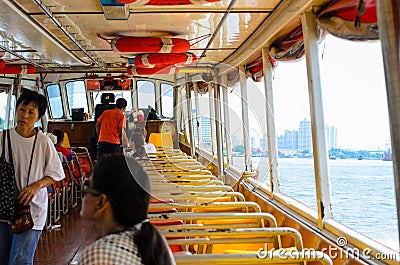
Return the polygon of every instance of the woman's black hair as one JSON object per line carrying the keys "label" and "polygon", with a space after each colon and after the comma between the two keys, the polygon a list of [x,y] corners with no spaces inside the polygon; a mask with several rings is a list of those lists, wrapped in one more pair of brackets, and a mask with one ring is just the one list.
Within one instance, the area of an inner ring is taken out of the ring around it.
{"label": "woman's black hair", "polygon": [[[148,177],[142,167],[138,164],[134,158],[121,156],[112,156],[103,159],[97,163],[93,173],[92,182],[94,188],[107,196],[112,206],[114,219],[121,225],[128,229],[141,222],[147,219],[147,215],[150,196],[150,185]],[[138,248],[143,264],[150,265],[170,265],[171,261],[170,252],[164,238],[154,227],[150,222],[143,222],[139,231],[135,232],[134,241]]]}
{"label": "woman's black hair", "polygon": [[16,103],[16,107],[18,108],[18,107],[21,103],[25,105],[25,106],[31,104],[29,103],[33,102],[33,106],[38,108],[39,118],[41,118],[45,113],[48,106],[48,104],[47,100],[45,96],[38,93],[38,92],[26,89],[25,89],[18,99]]}
{"label": "woman's black hair", "polygon": [[61,130],[57,129],[56,129],[51,133],[57,137],[57,144],[61,143],[62,142],[64,138],[64,134]]}

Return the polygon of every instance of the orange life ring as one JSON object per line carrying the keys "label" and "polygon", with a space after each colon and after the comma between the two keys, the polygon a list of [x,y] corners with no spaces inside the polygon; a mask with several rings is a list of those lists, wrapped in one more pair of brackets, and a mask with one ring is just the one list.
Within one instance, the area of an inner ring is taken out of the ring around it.
{"label": "orange life ring", "polygon": [[127,73],[130,75],[145,75],[164,74],[174,74],[179,72],[179,68],[175,67],[157,68],[142,68],[128,67],[127,69]]}
{"label": "orange life ring", "polygon": [[36,71],[36,67],[32,65],[5,65],[4,67],[0,69],[0,74],[32,74]]}
{"label": "orange life ring", "polygon": [[168,67],[176,64],[189,65],[194,64],[197,60],[197,55],[190,53],[171,53],[169,54],[145,54],[139,55],[134,58],[134,62],[135,66],[142,68],[156,68]]}
{"label": "orange life ring", "polygon": [[202,4],[206,3],[222,1],[220,0],[116,0],[117,2],[125,4],[129,4],[135,2],[138,4],[149,5],[182,5],[195,4],[199,3]]}
{"label": "orange life ring", "polygon": [[[318,14],[318,18],[323,17],[328,14],[330,16],[336,16],[341,18],[345,20],[355,22],[357,14],[357,9],[359,4],[357,0],[345,0],[343,1],[338,1],[334,2],[334,1],[330,4]],[[362,13],[360,17],[360,22],[369,23],[377,23],[376,2],[375,0],[363,0],[364,9],[366,9]]]}
{"label": "orange life ring", "polygon": [[188,40],[179,38],[162,38],[140,37],[119,37],[111,40],[111,46],[114,51],[122,53],[186,53],[190,48],[190,44]]}

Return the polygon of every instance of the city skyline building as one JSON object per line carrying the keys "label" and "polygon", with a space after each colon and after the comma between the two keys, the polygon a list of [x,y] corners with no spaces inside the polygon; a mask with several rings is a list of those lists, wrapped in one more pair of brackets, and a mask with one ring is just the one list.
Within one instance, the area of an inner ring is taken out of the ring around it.
{"label": "city skyline building", "polygon": [[[200,115],[198,121],[197,120],[195,116],[193,119],[193,123],[197,125],[197,122],[198,122],[200,131],[201,131],[201,135],[200,144],[201,146],[211,148],[212,143],[211,134],[211,126],[210,119],[209,117]],[[194,136],[197,140],[198,138],[198,130],[194,130]]]}
{"label": "city skyline building", "polygon": [[[312,152],[312,141],[311,122],[306,117],[304,120],[300,121],[299,130],[286,130],[285,134],[278,136],[278,149],[296,150],[300,152],[307,151]],[[332,126],[325,125],[325,130],[326,142],[328,150],[338,147],[337,142],[337,136],[338,132],[336,127]]]}
{"label": "city skyline building", "polygon": [[[278,149],[295,150],[300,152],[307,151],[312,152],[312,141],[311,122],[306,118],[299,122],[299,130],[286,130],[284,134],[277,137]],[[198,122],[195,115],[193,115],[194,135],[196,143],[198,140],[198,134],[200,129],[201,135],[200,144],[202,147],[211,148],[212,142],[212,136],[210,118],[206,116],[200,115]],[[335,148],[338,148],[338,143],[337,138],[338,132],[337,127],[325,125],[325,130],[326,142],[328,150]],[[266,133],[260,138],[252,135],[250,139],[250,144],[251,150],[257,150],[265,153],[268,149],[267,133]],[[232,148],[244,144],[241,138],[235,135],[230,135],[230,139]],[[197,123],[199,127],[197,129]]]}
{"label": "city skyline building", "polygon": [[327,144],[328,150],[336,148],[338,148],[337,141],[337,128],[336,128],[332,126],[325,125],[325,132]]}
{"label": "city skyline building", "polygon": [[307,118],[306,118],[300,122],[300,125],[298,133],[298,146],[297,150],[301,152],[309,150],[308,151],[312,152],[312,138],[311,125],[311,121],[307,120]]}

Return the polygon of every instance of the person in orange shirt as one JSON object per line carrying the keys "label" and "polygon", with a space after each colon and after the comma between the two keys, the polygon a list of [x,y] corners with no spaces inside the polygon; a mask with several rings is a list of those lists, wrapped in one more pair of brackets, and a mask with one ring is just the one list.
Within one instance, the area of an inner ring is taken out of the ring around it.
{"label": "person in orange shirt", "polygon": [[116,101],[116,105],[114,109],[104,111],[102,115],[98,118],[96,126],[96,131],[99,137],[98,144],[98,153],[97,158],[99,159],[113,155],[122,155],[121,142],[122,138],[123,143],[127,145],[128,143],[127,138],[125,133],[126,123],[126,118],[124,114],[125,109],[127,105],[127,101],[123,98],[118,98]]}

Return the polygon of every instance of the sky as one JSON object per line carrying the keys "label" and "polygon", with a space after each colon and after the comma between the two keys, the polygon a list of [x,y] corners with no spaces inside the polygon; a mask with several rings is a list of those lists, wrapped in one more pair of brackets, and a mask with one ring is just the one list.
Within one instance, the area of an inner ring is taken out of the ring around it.
{"label": "sky", "polygon": [[[338,147],[356,150],[371,150],[386,149],[385,144],[390,142],[389,124],[388,113],[382,56],[380,42],[355,42],[339,39],[329,35],[325,41],[321,43],[320,48],[321,57],[320,64],[322,91],[324,106],[324,116],[325,124],[336,127],[338,131]],[[277,134],[283,134],[285,130],[298,130],[300,121],[306,118],[310,121],[310,115],[306,74],[306,63],[305,59],[295,63],[280,62],[274,72],[273,81],[274,105]],[[256,85],[263,86],[263,82]]]}

